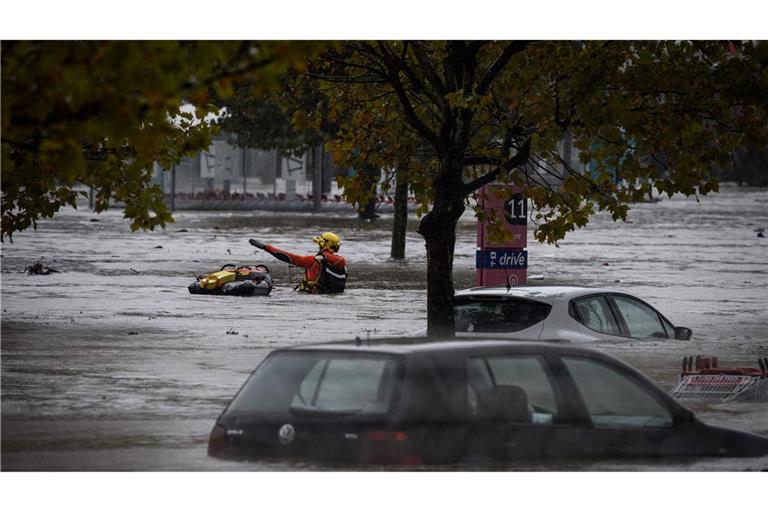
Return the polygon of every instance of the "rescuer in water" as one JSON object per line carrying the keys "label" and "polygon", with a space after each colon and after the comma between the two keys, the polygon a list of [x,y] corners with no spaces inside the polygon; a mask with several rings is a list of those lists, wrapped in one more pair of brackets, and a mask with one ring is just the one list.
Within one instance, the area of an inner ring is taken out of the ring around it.
{"label": "rescuer in water", "polygon": [[316,255],[298,255],[274,247],[254,239],[249,240],[250,244],[269,253],[279,260],[305,269],[304,277],[296,289],[303,292],[317,294],[342,293],[345,288],[347,275],[346,258],[337,254],[340,248],[341,240],[335,233],[324,232],[312,240],[320,246]]}

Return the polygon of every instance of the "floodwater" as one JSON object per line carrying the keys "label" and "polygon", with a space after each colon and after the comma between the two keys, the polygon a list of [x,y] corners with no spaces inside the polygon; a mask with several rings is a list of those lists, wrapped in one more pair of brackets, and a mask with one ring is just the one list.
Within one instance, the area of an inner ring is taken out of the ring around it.
{"label": "floodwater", "polygon": [[[425,249],[411,218],[405,263],[389,260],[390,215],[368,223],[346,213],[296,214],[261,212],[180,212],[164,232],[132,233],[118,210],[98,215],[84,209],[67,211],[2,245],[2,470],[249,470],[294,471],[348,468],[289,462],[225,462],[206,457],[207,437],[215,419],[246,378],[271,349],[306,342],[409,334],[425,326]],[[675,384],[683,355],[719,355],[721,364],[757,366],[757,356],[768,356],[768,238],[758,238],[755,229],[768,227],[768,191],[724,186],[721,193],[697,201],[681,197],[634,205],[626,225],[601,214],[556,247],[537,244],[529,231],[529,274],[532,284],[571,284],[615,287],[647,299],[676,324],[693,328],[691,341],[641,341],[596,346],[631,363],[667,389]],[[313,253],[312,237],[326,229],[340,233],[350,265],[348,292],[339,296],[308,296],[291,291],[301,274],[247,244],[251,236],[296,252]],[[635,460],[436,468],[441,469],[608,470],[767,470],[768,457],[749,459]],[[185,288],[197,275],[230,263],[267,263],[277,284],[270,296],[248,298],[192,296]],[[768,436],[768,404],[693,404],[688,404],[703,420]],[[457,289],[474,285],[475,222],[468,213],[459,225],[454,276]],[[61,271],[44,277],[25,275],[24,268],[38,260]]]}

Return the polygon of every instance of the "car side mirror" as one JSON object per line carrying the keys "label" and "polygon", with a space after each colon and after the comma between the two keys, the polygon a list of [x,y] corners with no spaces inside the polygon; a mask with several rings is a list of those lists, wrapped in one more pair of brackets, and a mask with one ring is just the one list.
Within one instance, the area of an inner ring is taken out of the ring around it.
{"label": "car side mirror", "polygon": [[680,340],[689,340],[692,336],[692,330],[688,328],[684,327],[675,327],[674,331],[675,339]]}

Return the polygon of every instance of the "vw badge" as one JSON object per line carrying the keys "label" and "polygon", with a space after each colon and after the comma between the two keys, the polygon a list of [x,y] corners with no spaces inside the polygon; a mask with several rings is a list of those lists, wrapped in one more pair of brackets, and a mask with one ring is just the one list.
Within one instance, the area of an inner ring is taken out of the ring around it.
{"label": "vw badge", "polygon": [[295,435],[295,431],[294,427],[290,424],[284,424],[279,430],[278,435],[280,443],[285,445],[290,444],[293,440]]}

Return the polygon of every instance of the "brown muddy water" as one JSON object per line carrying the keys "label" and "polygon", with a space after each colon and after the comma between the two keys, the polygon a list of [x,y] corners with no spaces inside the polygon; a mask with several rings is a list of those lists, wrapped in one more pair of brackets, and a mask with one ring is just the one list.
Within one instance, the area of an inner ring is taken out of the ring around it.
{"label": "brown muddy water", "polygon": [[[347,214],[294,214],[262,212],[178,212],[166,231],[133,234],[119,210],[96,215],[84,209],[63,211],[56,217],[2,245],[2,470],[279,471],[366,469],[285,462],[224,462],[206,457],[206,439],[215,419],[252,370],[274,348],[312,341],[410,334],[425,326],[425,250],[411,218],[405,263],[388,259],[391,216],[364,223]],[[676,324],[694,329],[691,341],[641,341],[596,346],[629,362],[667,389],[675,384],[683,355],[718,355],[722,363],[756,366],[756,357],[768,355],[768,240],[754,230],[768,227],[768,191],[725,186],[721,193],[697,201],[680,197],[632,207],[629,224],[617,224],[601,214],[556,247],[537,244],[529,231],[529,275],[538,277],[530,284],[569,284],[616,287],[650,301]],[[311,297],[291,291],[301,274],[247,244],[252,236],[296,252],[313,252],[312,236],[328,229],[341,234],[351,274],[347,292],[340,296]],[[576,461],[488,466],[454,466],[429,469],[462,470],[768,470],[768,457],[748,459]],[[249,298],[192,296],[185,290],[196,274],[214,270],[226,263],[267,263],[277,284],[271,296]],[[768,436],[768,404],[689,404],[704,421]],[[454,276],[457,290],[474,284],[475,221],[468,213],[459,225]],[[25,275],[24,268],[38,260],[61,271],[44,277]]]}

